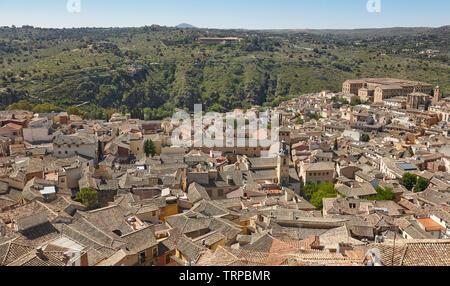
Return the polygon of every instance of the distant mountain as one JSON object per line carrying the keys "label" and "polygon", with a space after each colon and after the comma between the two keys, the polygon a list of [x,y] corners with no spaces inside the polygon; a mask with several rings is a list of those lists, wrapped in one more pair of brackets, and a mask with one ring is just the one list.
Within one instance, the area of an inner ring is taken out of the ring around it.
{"label": "distant mountain", "polygon": [[178,28],[196,28],[195,26],[185,23],[181,23],[183,24],[179,24],[178,26],[175,27]]}

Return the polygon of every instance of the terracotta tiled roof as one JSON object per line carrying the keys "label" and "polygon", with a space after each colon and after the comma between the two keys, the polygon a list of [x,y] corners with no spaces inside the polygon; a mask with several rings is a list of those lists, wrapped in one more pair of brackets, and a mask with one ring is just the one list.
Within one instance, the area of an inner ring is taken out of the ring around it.
{"label": "terracotta tiled roof", "polygon": [[440,225],[430,218],[418,218],[417,220],[420,224],[424,226],[426,231],[441,231],[445,232],[446,230],[445,228]]}
{"label": "terracotta tiled roof", "polygon": [[34,249],[34,248],[21,243],[11,242],[1,245],[0,246],[0,265],[7,265],[13,262],[27,254],[35,250]]}
{"label": "terracotta tiled roof", "polygon": [[431,243],[415,243],[407,244],[406,248],[401,261],[401,266],[450,266],[450,241]]}
{"label": "terracotta tiled roof", "polygon": [[370,248],[376,248],[380,250],[382,263],[387,266],[450,266],[450,240],[445,240],[429,239],[427,240],[397,240],[395,248],[393,247],[393,243],[391,240],[381,244],[374,244],[367,246]]}

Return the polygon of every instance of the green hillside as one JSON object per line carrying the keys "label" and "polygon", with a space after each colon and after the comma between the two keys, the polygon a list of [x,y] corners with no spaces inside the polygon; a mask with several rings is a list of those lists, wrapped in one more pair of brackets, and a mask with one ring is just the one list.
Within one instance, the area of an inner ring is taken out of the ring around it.
{"label": "green hillside", "polygon": [[[169,115],[175,107],[193,109],[193,103],[203,103],[209,110],[224,111],[234,108],[245,108],[255,105],[275,105],[287,98],[325,89],[340,92],[343,80],[364,77],[395,77],[422,81],[441,86],[445,94],[450,93],[450,74],[448,41],[450,37],[450,27],[436,28],[401,28],[374,30],[363,30],[259,31],[187,29],[153,26],[140,28],[88,29],[42,29],[30,27],[14,28],[0,28],[0,84],[1,108],[5,108],[13,103],[24,99],[34,104],[50,103],[43,109],[62,108],[77,105],[91,118],[102,118],[114,111],[131,112],[133,116],[148,119],[158,119]],[[206,36],[227,36],[244,38],[241,43],[211,44],[199,44],[197,38]],[[423,52],[430,49],[440,51],[431,56]]]}

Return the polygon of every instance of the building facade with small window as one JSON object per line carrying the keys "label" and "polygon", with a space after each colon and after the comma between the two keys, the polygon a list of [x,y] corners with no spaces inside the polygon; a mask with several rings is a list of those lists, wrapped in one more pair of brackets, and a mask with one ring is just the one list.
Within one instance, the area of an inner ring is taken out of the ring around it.
{"label": "building facade with small window", "polygon": [[312,182],[317,184],[324,183],[334,183],[335,173],[335,168],[334,163],[330,162],[323,162],[306,164],[303,162],[301,162],[300,167],[300,177],[303,185],[309,182]]}
{"label": "building facade with small window", "polygon": [[72,135],[70,136],[63,135],[63,136],[57,136],[53,142],[53,152],[55,157],[62,158],[66,158],[75,156],[79,155],[95,159],[97,158],[98,144],[97,140],[89,137]]}

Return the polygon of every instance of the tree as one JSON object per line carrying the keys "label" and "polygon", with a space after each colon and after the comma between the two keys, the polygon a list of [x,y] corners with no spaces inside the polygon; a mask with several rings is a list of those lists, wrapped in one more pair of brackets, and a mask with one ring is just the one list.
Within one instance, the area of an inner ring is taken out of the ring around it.
{"label": "tree", "polygon": [[43,104],[39,104],[35,106],[32,108],[32,112],[37,113],[49,113],[53,111],[58,112],[62,110],[61,108],[54,105],[50,103],[45,103]]}
{"label": "tree", "polygon": [[295,121],[295,124],[300,125],[304,124],[304,122],[302,118],[301,117],[297,117]]}
{"label": "tree", "polygon": [[369,142],[370,140],[370,136],[367,134],[362,134],[361,137],[361,141],[364,142]]}
{"label": "tree", "polygon": [[84,205],[90,210],[97,208],[99,204],[98,199],[98,192],[90,188],[82,188],[81,191],[76,194],[75,202],[76,201],[80,202]]}
{"label": "tree", "polygon": [[152,109],[148,107],[147,107],[143,109],[144,116],[144,120],[150,120],[152,117]]}
{"label": "tree", "polygon": [[338,101],[339,102],[344,105],[349,104],[348,100],[347,100],[344,98],[339,98]]}
{"label": "tree", "polygon": [[334,146],[333,149],[334,151],[338,151],[339,148],[338,143],[337,137],[334,142]]}
{"label": "tree", "polygon": [[350,104],[351,106],[355,106],[361,104],[361,100],[359,99],[356,99],[352,100]]}
{"label": "tree", "polygon": [[7,110],[23,110],[32,111],[35,105],[31,103],[26,100],[21,100],[18,102],[14,103],[7,107]]}
{"label": "tree", "polygon": [[407,190],[411,191],[417,182],[417,176],[413,174],[409,173],[405,173],[403,176],[402,180],[402,184],[404,185]]}
{"label": "tree", "polygon": [[377,191],[377,195],[376,198],[369,198],[369,200],[386,201],[391,201],[395,200],[395,194],[392,188],[387,187],[384,189],[378,186],[374,189]]}
{"label": "tree", "polygon": [[416,187],[415,185],[414,191],[415,193],[422,192],[428,188],[429,184],[429,180],[426,179],[421,177],[418,177]]}
{"label": "tree", "polygon": [[154,142],[151,140],[149,139],[145,141],[145,152],[147,156],[152,155],[150,156],[154,157],[156,153],[156,148]]}
{"label": "tree", "polygon": [[80,107],[74,106],[70,106],[72,107],[68,107],[66,111],[69,115],[75,115],[80,117],[84,119],[87,115],[87,113],[79,108]]}
{"label": "tree", "polygon": [[323,198],[333,198],[337,197],[337,193],[335,189],[334,184],[328,183],[322,183],[318,185],[314,183],[308,183],[310,189],[309,191],[313,192],[310,200],[311,204],[315,206],[318,209],[323,209]]}
{"label": "tree", "polygon": [[304,193],[307,199],[309,200],[311,199],[313,194],[318,191],[318,185],[312,182],[307,182],[303,188]]}
{"label": "tree", "polygon": [[103,110],[103,118],[105,121],[109,121],[111,118],[113,114],[118,113],[120,113],[115,109],[107,109]]}
{"label": "tree", "polygon": [[322,117],[320,115],[311,113],[308,113],[307,116],[310,120],[315,120],[317,121],[321,119]]}

